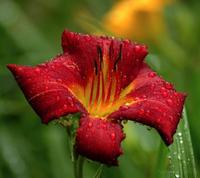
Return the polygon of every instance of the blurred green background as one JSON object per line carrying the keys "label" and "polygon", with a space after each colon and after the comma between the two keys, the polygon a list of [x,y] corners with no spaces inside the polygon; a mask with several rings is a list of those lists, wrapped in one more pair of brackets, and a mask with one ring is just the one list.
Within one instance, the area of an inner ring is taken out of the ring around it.
{"label": "blurred green background", "polygon": [[[166,79],[174,83],[177,89],[188,93],[186,105],[188,111],[188,115],[196,162],[198,171],[200,172],[200,53],[200,0],[184,0],[180,1],[170,0],[55,0],[36,0],[32,1],[22,0],[0,0],[0,178],[73,178],[73,173],[66,133],[64,129],[52,123],[47,126],[41,124],[40,120],[27,103],[12,76],[6,68],[6,64],[12,63],[34,65],[51,58],[61,52],[60,37],[63,30],[67,28],[73,31],[86,33],[110,35],[127,38],[145,43],[149,46],[150,53],[147,58],[148,63]],[[153,178],[156,171],[160,171],[155,167],[158,154],[158,148],[161,139],[155,131],[143,126],[133,123],[129,123],[125,125],[127,137],[123,144],[124,154],[120,159],[120,166],[112,168],[104,167],[103,174],[103,178],[108,178],[112,177],[119,178]],[[87,162],[84,170],[85,178],[93,177],[99,165],[95,163]]]}

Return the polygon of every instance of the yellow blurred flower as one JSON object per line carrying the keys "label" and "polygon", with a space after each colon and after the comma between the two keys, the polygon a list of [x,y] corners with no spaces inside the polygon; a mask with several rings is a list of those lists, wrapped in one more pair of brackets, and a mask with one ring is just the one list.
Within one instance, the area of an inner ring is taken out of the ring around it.
{"label": "yellow blurred flower", "polygon": [[166,5],[170,3],[173,0],[119,0],[113,7],[105,16],[103,20],[103,23],[106,29],[106,30],[110,31],[116,35],[126,37],[137,39],[142,39],[146,40],[147,39],[156,41],[154,40],[158,39],[156,38],[166,31],[165,22],[163,14],[163,11]]}

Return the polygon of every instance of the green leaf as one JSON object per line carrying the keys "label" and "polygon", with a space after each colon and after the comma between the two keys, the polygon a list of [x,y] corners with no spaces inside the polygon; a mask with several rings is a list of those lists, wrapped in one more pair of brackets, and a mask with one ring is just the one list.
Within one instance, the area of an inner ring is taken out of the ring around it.
{"label": "green leaf", "polygon": [[177,132],[174,138],[174,142],[173,145],[170,146],[169,151],[169,157],[168,155],[169,161],[169,171],[168,173],[170,178],[196,178],[197,176],[196,170],[194,157],[192,144],[191,140],[189,127],[186,112],[185,108],[183,114],[183,118],[181,121],[177,130]]}
{"label": "green leaf", "polygon": [[103,169],[103,164],[100,164],[100,165],[97,170],[94,176],[94,178],[101,178],[102,173]]}

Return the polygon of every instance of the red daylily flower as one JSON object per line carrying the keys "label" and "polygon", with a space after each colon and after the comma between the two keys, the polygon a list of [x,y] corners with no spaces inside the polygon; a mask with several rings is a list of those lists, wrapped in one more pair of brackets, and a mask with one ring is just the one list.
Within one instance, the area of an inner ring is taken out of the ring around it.
{"label": "red daylily flower", "polygon": [[167,145],[172,143],[174,134],[181,116],[185,98],[185,94],[177,92],[170,83],[166,82],[153,71],[150,68],[143,60],[147,54],[147,47],[127,40],[122,41],[106,37],[99,37],[79,34],[67,31],[64,31],[62,37],[62,45],[64,53],[45,63],[33,67],[10,64],[8,67],[15,77],[26,98],[35,111],[41,118],[44,123],[72,113],[81,112],[80,124],[77,130],[75,147],[78,153],[91,159],[97,161],[110,165],[117,165],[117,157],[123,153],[120,145],[125,136],[122,130],[121,120],[132,120],[155,128],[159,133]]}

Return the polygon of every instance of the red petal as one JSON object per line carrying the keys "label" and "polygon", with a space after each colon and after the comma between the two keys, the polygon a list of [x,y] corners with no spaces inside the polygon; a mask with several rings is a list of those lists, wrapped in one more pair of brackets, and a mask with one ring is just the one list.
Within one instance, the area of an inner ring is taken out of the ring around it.
{"label": "red petal", "polygon": [[[111,112],[117,108],[119,104],[114,104],[111,109],[105,107],[117,101],[120,96],[120,94],[134,79],[137,75],[142,64],[145,56],[147,55],[147,51],[146,46],[137,44],[127,40],[122,41],[111,38],[105,37],[99,37],[79,34],[71,32],[64,30],[62,37],[62,46],[65,53],[70,55],[74,62],[78,67],[80,71],[81,76],[84,76],[86,80],[85,84],[86,88],[91,88],[86,90],[87,94],[89,102],[86,106],[91,115],[105,116],[105,113]],[[88,82],[91,85],[87,85]],[[132,86],[128,87],[131,88]]]}
{"label": "red petal", "polygon": [[[114,70],[120,71],[120,76],[119,80],[121,81],[121,87],[123,88],[129,84],[134,78],[137,74],[145,56],[147,55],[147,49],[145,45],[140,45],[127,40],[122,41],[107,37],[100,37],[89,35],[85,35],[72,32],[65,30],[62,36],[62,46],[64,52],[74,56],[74,62],[78,65],[80,70],[82,71],[82,75],[86,76],[93,72],[96,63],[99,70],[104,70],[100,67],[104,61],[109,67],[108,72],[110,73]],[[104,67],[106,66],[101,66]]]}
{"label": "red petal", "polygon": [[145,64],[144,64],[139,73],[134,81],[134,89],[127,97],[135,99],[135,104],[121,106],[119,110],[111,114],[109,117],[113,118],[133,120],[146,125],[153,127],[158,130],[158,131],[164,140],[167,145],[173,143],[173,137],[182,114],[183,106],[186,95],[181,93],[176,92],[172,85],[165,81],[154,72]]}
{"label": "red petal", "polygon": [[52,61],[48,63],[36,66],[37,67],[20,66],[12,64],[8,65],[8,67],[15,77],[24,94],[28,101],[36,112],[42,119],[43,123],[47,123],[51,120],[66,115],[70,113],[82,112],[86,112],[84,108],[80,103],[72,94],[69,90],[68,86],[71,84],[77,83],[81,84],[81,80],[79,75],[76,71],[75,66],[71,60],[65,55],[56,58]]}
{"label": "red petal", "polygon": [[117,158],[122,154],[122,150],[120,146],[121,141],[124,139],[125,135],[123,134],[122,127],[118,122],[114,122],[97,118],[93,118],[87,115],[86,117],[82,117],[80,121],[80,126],[77,131],[76,142],[76,146],[77,152],[86,157],[95,161],[97,161],[110,165],[118,165],[118,163]]}

